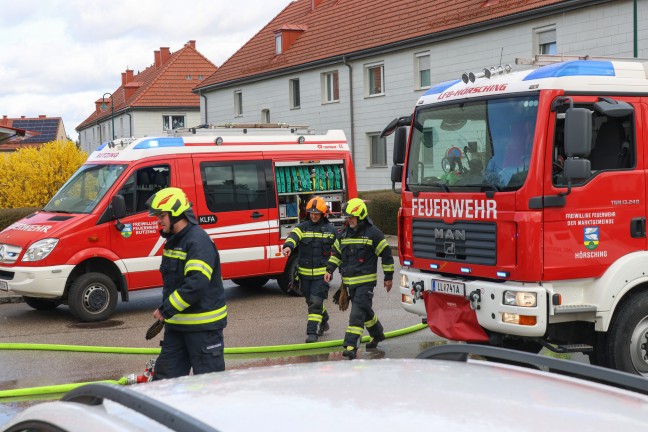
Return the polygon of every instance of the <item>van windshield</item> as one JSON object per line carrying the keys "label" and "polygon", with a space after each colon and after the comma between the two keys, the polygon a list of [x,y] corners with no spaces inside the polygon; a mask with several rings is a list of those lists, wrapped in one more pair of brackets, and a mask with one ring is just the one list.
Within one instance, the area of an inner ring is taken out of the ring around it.
{"label": "van windshield", "polygon": [[538,109],[538,94],[465,102],[432,107],[422,107],[416,111],[408,160],[407,183],[410,190],[419,191],[437,188],[447,191],[462,190],[517,190],[524,184],[529,168]]}
{"label": "van windshield", "polygon": [[88,214],[92,212],[98,203],[104,196],[123,172],[125,171],[127,165],[99,165],[87,164],[80,167],[77,171],[61,188],[43,209],[43,211],[62,213],[83,213]]}

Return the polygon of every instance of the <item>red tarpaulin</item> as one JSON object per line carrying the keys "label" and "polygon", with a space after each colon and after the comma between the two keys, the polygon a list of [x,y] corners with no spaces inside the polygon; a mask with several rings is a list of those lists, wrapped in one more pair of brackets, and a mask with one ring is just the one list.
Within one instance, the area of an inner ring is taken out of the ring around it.
{"label": "red tarpaulin", "polygon": [[479,342],[486,342],[489,340],[487,335],[478,322],[475,312],[471,309],[469,301],[463,297],[445,294],[436,293],[432,293],[425,291],[423,297],[427,314],[427,323],[432,332],[439,336],[456,341]]}

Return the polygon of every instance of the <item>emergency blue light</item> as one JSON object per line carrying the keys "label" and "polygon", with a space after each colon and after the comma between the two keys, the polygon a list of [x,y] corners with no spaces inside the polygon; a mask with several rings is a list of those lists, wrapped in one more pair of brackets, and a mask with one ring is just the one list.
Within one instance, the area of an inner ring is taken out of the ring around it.
{"label": "emergency blue light", "polygon": [[611,61],[595,61],[577,60],[569,62],[559,63],[542,67],[532,71],[524,79],[524,81],[547,78],[551,78],[571,76],[615,76],[615,71]]}
{"label": "emergency blue light", "polygon": [[403,263],[403,265],[407,266],[411,266],[412,265],[412,261],[410,260],[404,260]]}
{"label": "emergency blue light", "polygon": [[460,271],[463,273],[467,274],[471,273],[471,269],[466,267],[462,267],[461,266]]}
{"label": "emergency blue light", "polygon": [[510,276],[509,272],[499,271],[497,271],[496,274],[499,278],[508,278]]}
{"label": "emergency blue light", "polygon": [[437,264],[430,264],[430,268],[433,269],[438,269],[439,267],[439,265]]}
{"label": "emergency blue light", "polygon": [[424,93],[425,96],[430,95],[439,94],[443,92],[449,88],[460,82],[462,80],[457,79],[457,80],[448,81],[443,83],[441,83],[429,89],[429,90]]}
{"label": "emergency blue light", "polygon": [[146,139],[137,144],[133,149],[148,149],[152,148],[173,147],[184,147],[184,142],[182,138],[176,137],[165,137],[161,138],[152,138]]}

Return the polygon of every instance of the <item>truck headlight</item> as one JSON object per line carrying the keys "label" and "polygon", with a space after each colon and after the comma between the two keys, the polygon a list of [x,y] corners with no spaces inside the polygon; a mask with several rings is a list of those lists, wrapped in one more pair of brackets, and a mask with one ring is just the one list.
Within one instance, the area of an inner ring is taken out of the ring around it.
{"label": "truck headlight", "polygon": [[529,292],[511,291],[504,291],[504,304],[510,306],[531,307],[535,307],[537,303],[536,298],[536,293]]}
{"label": "truck headlight", "polygon": [[405,288],[408,287],[408,276],[402,273],[400,275],[400,286]]}
{"label": "truck headlight", "polygon": [[21,261],[28,262],[38,261],[47,257],[55,247],[60,239],[49,238],[47,239],[40,240],[34,243],[28,248],[23,257]]}

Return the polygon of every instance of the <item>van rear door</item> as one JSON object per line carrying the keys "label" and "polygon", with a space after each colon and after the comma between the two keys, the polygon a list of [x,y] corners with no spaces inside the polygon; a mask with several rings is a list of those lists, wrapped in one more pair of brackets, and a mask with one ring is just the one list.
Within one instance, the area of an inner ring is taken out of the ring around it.
{"label": "van rear door", "polygon": [[198,190],[195,204],[196,214],[202,226],[214,240],[220,253],[223,277],[227,279],[267,274],[269,270],[269,259],[275,248],[270,245],[270,209],[276,208],[276,195],[272,178],[268,179],[266,172],[271,172],[269,166],[271,162],[263,160],[261,153],[245,153],[246,160],[241,159],[241,155],[227,155],[222,153],[215,155],[194,155],[194,174]]}

